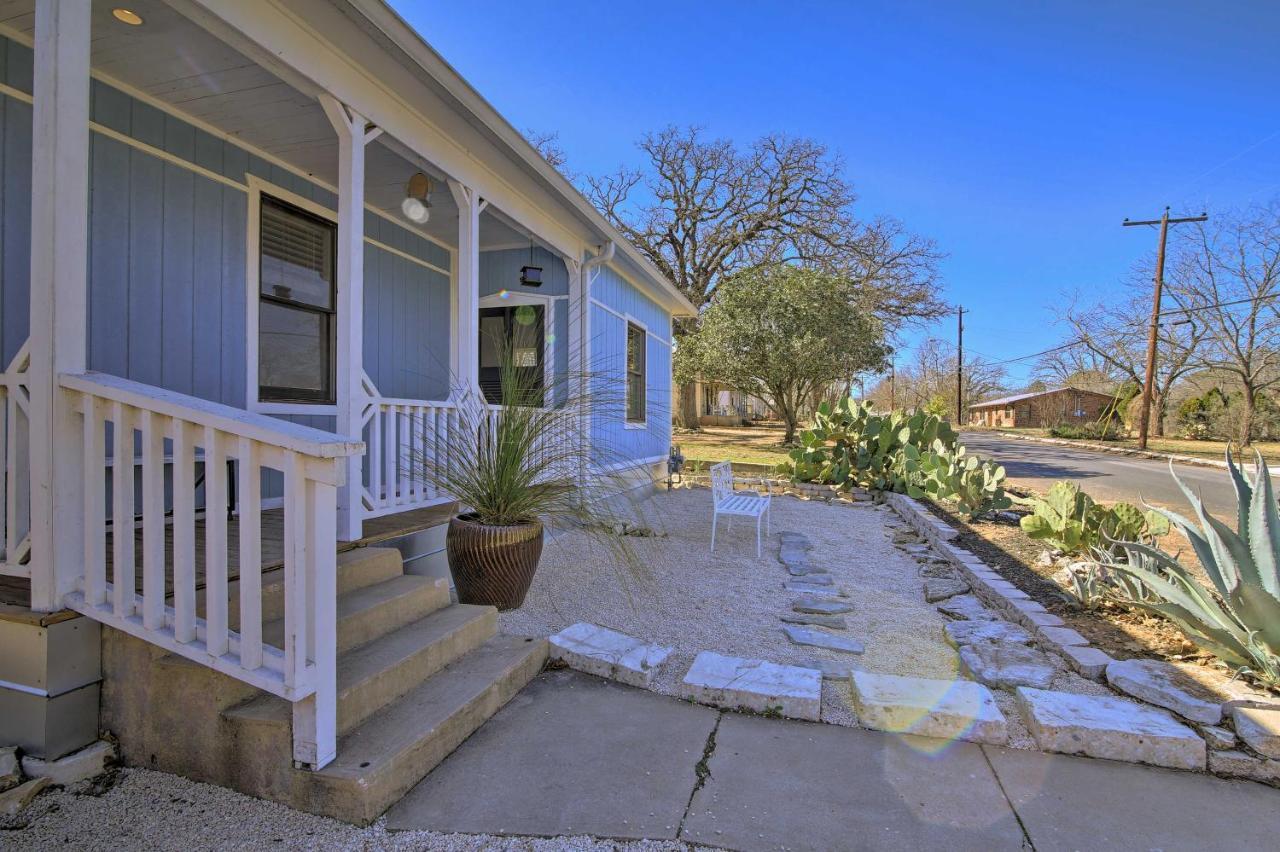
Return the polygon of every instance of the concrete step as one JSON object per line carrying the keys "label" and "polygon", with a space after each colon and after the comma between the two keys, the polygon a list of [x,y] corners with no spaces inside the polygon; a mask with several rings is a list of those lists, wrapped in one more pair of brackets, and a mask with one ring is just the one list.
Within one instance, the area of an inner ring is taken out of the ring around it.
{"label": "concrete step", "polygon": [[[337,670],[337,704],[339,733],[344,734],[428,678],[493,637],[496,631],[496,610],[491,607],[458,604],[446,607],[369,643],[339,655]],[[287,742],[290,736],[291,704],[275,696],[263,693],[225,712],[224,717],[234,724],[276,725],[279,736]]]}
{"label": "concrete step", "polygon": [[306,788],[294,802],[295,806],[364,826],[370,823],[400,798],[498,710],[540,671],[549,653],[547,640],[496,636],[413,689],[340,739],[336,760],[317,772],[299,773]]}
{"label": "concrete step", "polygon": [[[340,595],[391,579],[403,573],[401,556],[395,548],[365,547],[339,553],[337,557],[337,590]],[[262,612],[264,621],[271,621],[284,617],[284,602],[283,569],[279,568],[264,573],[262,579]],[[230,628],[238,631],[240,615],[239,580],[228,583],[228,615]],[[203,593],[197,593],[197,614],[204,618],[206,601]]]}
{"label": "concrete step", "polygon": [[[447,580],[401,575],[339,596],[337,602],[337,649],[339,653],[375,640],[448,605],[449,593]],[[276,647],[283,647],[285,631],[284,618],[263,624],[263,641]]]}

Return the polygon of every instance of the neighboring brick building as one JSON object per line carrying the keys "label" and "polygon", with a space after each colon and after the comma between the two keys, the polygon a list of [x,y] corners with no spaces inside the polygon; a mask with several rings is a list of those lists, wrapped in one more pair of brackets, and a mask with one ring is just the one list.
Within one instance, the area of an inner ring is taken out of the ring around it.
{"label": "neighboring brick building", "polygon": [[1007,428],[1045,428],[1065,423],[1080,424],[1097,420],[1114,399],[1111,395],[1067,387],[1031,393],[1025,393],[974,404],[969,407],[968,425]]}

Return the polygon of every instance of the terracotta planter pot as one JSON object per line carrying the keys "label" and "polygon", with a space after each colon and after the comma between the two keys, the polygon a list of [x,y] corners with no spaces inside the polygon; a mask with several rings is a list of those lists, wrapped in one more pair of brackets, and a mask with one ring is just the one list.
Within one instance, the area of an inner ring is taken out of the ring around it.
{"label": "terracotta planter pot", "polygon": [[467,604],[492,605],[502,611],[521,607],[535,574],[543,547],[543,527],[541,522],[512,526],[495,526],[478,523],[470,515],[459,515],[451,519],[446,538],[448,560],[460,602]]}

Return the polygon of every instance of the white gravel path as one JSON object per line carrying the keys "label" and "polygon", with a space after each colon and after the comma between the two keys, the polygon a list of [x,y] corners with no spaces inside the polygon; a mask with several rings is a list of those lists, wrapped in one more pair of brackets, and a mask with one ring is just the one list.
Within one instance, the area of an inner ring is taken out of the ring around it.
{"label": "white gravel path", "polygon": [[[628,537],[638,561],[639,575],[632,574],[609,548],[580,531],[565,532],[546,545],[540,567],[523,608],[500,615],[500,629],[509,634],[545,636],[584,620],[675,648],[652,688],[671,695],[698,651],[709,650],[735,656],[795,664],[813,658],[846,661],[863,670],[940,679],[956,676],[959,658],[943,638],[944,617],[923,600],[917,561],[892,544],[896,516],[889,509],[868,503],[847,504],[774,497],[771,538],[765,541],[762,557],[756,558],[754,525],[738,518],[731,532],[721,518],[715,554],[710,553],[711,498],[709,489],[693,488],[660,493],[645,504],[645,522],[660,535],[652,538]],[[828,568],[837,584],[848,591],[855,611],[844,615],[849,629],[838,632],[866,643],[866,654],[857,656],[789,643],[779,618],[799,595],[783,588],[789,575],[778,559],[778,531],[800,531],[812,542],[808,564]],[[824,683],[823,719],[834,723],[855,725],[846,688]]]}
{"label": "white gravel path", "polygon": [[0,850],[74,849],[78,852],[133,850],[192,852],[234,850],[440,850],[444,852],[548,852],[566,850],[577,852],[672,852],[692,849],[684,843],[647,841],[626,843],[582,837],[539,838],[446,834],[430,832],[387,832],[380,822],[363,829],[170,774],[141,769],[124,769],[116,773],[114,786],[97,796],[82,790],[54,790],[43,793],[11,822],[0,821]]}

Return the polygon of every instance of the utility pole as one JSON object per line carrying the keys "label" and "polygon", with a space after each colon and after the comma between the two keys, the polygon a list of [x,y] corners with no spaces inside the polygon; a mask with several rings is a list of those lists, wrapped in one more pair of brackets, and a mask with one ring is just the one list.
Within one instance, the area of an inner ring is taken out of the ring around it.
{"label": "utility pole", "polygon": [[896,409],[895,382],[896,364],[891,360],[890,381],[890,413]]}
{"label": "utility pole", "polygon": [[1160,226],[1154,283],[1153,305],[1149,329],[1145,371],[1145,379],[1142,393],[1139,440],[1138,447],[1143,450],[1147,449],[1151,405],[1153,392],[1157,342],[1162,293],[1168,227],[1172,224],[1207,221],[1207,213],[1192,217],[1170,218],[1168,205],[1159,220],[1132,221],[1127,218],[1123,221],[1122,226]]}
{"label": "utility pole", "polygon": [[957,359],[956,382],[956,425],[964,425],[963,404],[963,314],[967,311],[961,306],[957,306]]}

